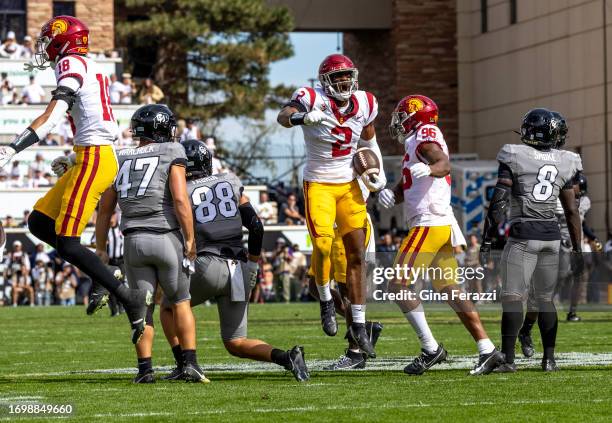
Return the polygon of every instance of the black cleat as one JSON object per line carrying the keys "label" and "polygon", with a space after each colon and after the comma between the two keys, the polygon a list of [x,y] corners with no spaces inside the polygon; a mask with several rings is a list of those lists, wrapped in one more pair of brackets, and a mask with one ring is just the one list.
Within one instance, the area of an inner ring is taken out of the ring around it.
{"label": "black cleat", "polygon": [[310,375],[307,367],[305,361],[305,356],[304,351],[302,346],[295,346],[290,350],[288,352],[291,365],[286,367],[285,366],[286,370],[291,371],[298,382],[302,382],[306,381],[310,379]]}
{"label": "black cleat", "polygon": [[133,380],[133,383],[155,383],[155,379],[153,370],[151,369],[143,374],[139,373],[138,373]]}
{"label": "black cleat", "polygon": [[128,302],[124,303],[125,310],[131,325],[132,331],[132,343],[137,344],[145,330],[145,319],[148,306],[153,303],[153,296],[151,292],[145,289],[130,289]]}
{"label": "black cleat", "polygon": [[349,328],[349,334],[351,338],[359,347],[362,352],[369,358],[376,358],[376,353],[368,335],[366,329],[366,325],[362,323],[352,323]]}
{"label": "black cleat", "polygon": [[183,366],[181,366],[177,365],[168,375],[162,377],[161,379],[166,381],[170,381],[185,380],[184,375]]}
{"label": "black cleat", "polygon": [[479,360],[474,369],[469,372],[470,375],[485,375],[490,373],[496,368],[505,363],[505,355],[496,349],[494,349],[491,353],[487,354],[479,354]]}
{"label": "black cleat", "polygon": [[366,331],[370,339],[370,341],[373,347],[375,347],[379,337],[384,327],[380,322],[376,322],[366,321]]}
{"label": "black cleat", "polygon": [[541,364],[543,371],[548,372],[553,372],[558,371],[560,370],[556,363],[555,359],[553,358],[551,359],[545,358],[542,359],[542,364]]}
{"label": "black cleat", "polygon": [[517,372],[517,368],[515,363],[504,363],[494,369],[492,373],[515,373]]}
{"label": "black cleat", "polygon": [[412,363],[408,364],[404,369],[404,373],[411,375],[420,375],[433,366],[446,360],[447,356],[447,352],[441,343],[438,348],[435,352],[430,354],[422,350],[421,355],[415,358]]}
{"label": "black cleat", "polygon": [[519,341],[521,345],[521,349],[523,354],[526,358],[528,358],[532,357],[535,353],[535,349],[532,338],[531,338],[530,334],[519,333],[518,338]]}
{"label": "black cleat", "polygon": [[566,320],[569,322],[580,322],[581,320],[581,318],[574,312],[569,312],[567,315]]}
{"label": "black cleat", "polygon": [[96,282],[93,282],[91,291],[89,297],[89,302],[86,308],[87,315],[93,315],[106,306],[109,300],[109,294],[108,290],[101,285]]}
{"label": "black cleat", "polygon": [[331,371],[342,370],[347,370],[364,369],[366,366],[366,359],[365,354],[360,352],[356,353],[349,350],[346,350],[345,354],[339,357],[337,361],[323,368],[323,370]]}
{"label": "black cleat", "polygon": [[198,364],[194,363],[188,363],[183,366],[183,377],[187,382],[206,383],[210,383],[210,380],[206,378],[203,371]]}
{"label": "black cleat", "polygon": [[335,308],[333,300],[328,301],[320,301],[320,306],[321,322],[323,330],[328,336],[334,336],[337,334],[338,326],[336,319],[335,312]]}

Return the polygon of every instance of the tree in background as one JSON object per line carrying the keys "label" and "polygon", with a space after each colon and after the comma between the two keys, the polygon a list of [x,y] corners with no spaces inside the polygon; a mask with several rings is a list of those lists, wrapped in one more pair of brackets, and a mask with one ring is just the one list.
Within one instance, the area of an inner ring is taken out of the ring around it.
{"label": "tree in background", "polygon": [[293,53],[288,34],[293,28],[292,17],[285,7],[270,7],[262,0],[123,0],[127,14],[134,12],[147,17],[139,20],[118,23],[117,30],[119,38],[138,48],[156,48],[157,55],[153,70],[156,83],[165,93],[165,101],[181,116],[198,118],[205,122],[216,121],[226,117],[244,117],[261,120],[267,107],[277,107],[291,94],[292,88],[284,86],[271,86],[268,78],[270,63],[290,57]]}

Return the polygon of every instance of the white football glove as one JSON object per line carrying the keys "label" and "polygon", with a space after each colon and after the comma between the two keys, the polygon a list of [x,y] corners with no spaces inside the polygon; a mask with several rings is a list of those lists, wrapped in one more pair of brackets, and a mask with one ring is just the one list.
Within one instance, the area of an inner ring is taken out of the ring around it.
{"label": "white football glove", "polygon": [[314,108],[311,112],[307,113],[304,117],[304,125],[308,126],[312,126],[322,124],[326,124],[335,126],[336,124],[332,119],[332,118],[327,115],[322,111]]}
{"label": "white football glove", "polygon": [[248,270],[248,277],[250,289],[252,289],[256,286],[257,282],[258,274],[258,264],[259,263],[248,260],[246,266]]}
{"label": "white football glove", "polygon": [[361,177],[362,181],[367,188],[371,192],[377,192],[383,189],[386,185],[387,181],[384,175],[376,174],[372,174],[368,175],[364,173]]}
{"label": "white football glove", "polygon": [[56,175],[56,176],[60,177],[67,172],[70,167],[74,166],[76,161],[76,157],[74,153],[68,156],[62,156],[57,158],[52,161],[51,166],[52,170]]}
{"label": "white football glove", "polygon": [[414,179],[418,179],[432,175],[431,174],[431,170],[430,166],[424,163],[417,163],[410,167],[410,171],[411,175]]}
{"label": "white football glove", "polygon": [[0,149],[0,168],[4,167],[12,158],[17,152],[16,151],[13,147],[9,146],[1,146]]}
{"label": "white football glove", "polygon": [[390,189],[383,189],[378,195],[378,201],[381,206],[386,209],[389,209],[395,206],[395,196],[394,192]]}

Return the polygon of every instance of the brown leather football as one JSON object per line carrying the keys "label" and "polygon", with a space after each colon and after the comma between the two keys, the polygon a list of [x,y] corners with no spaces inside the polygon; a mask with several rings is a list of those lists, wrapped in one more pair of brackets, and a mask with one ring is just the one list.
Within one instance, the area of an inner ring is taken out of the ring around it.
{"label": "brown leather football", "polygon": [[353,165],[356,172],[360,177],[364,174],[370,175],[371,174],[378,174],[380,171],[380,163],[378,157],[372,149],[364,147],[357,150],[353,157]]}

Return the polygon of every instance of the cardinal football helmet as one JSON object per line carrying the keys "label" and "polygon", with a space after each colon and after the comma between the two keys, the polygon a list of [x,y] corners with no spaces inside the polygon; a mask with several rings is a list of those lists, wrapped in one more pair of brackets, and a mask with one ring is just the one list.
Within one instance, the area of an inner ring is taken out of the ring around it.
{"label": "cardinal football helmet", "polygon": [[438,107],[434,101],[426,96],[418,95],[409,95],[400,100],[393,111],[389,129],[391,137],[403,143],[406,137],[410,136],[419,128],[424,125],[429,124],[437,125],[439,113]]}
{"label": "cardinal football helmet", "polygon": [[[333,54],[326,57],[320,65],[319,70],[319,79],[322,86],[327,95],[339,101],[347,101],[358,88],[358,71],[351,60],[346,56],[339,54]],[[348,73],[349,79],[339,79],[339,77]]]}
{"label": "cardinal football helmet", "polygon": [[32,62],[28,64],[30,69],[44,69],[48,66],[54,68],[59,59],[64,56],[71,54],[79,54],[83,55],[88,53],[89,29],[84,23],[75,17],[62,15],[53,18],[45,23],[42,28],[36,43],[35,53]]}

